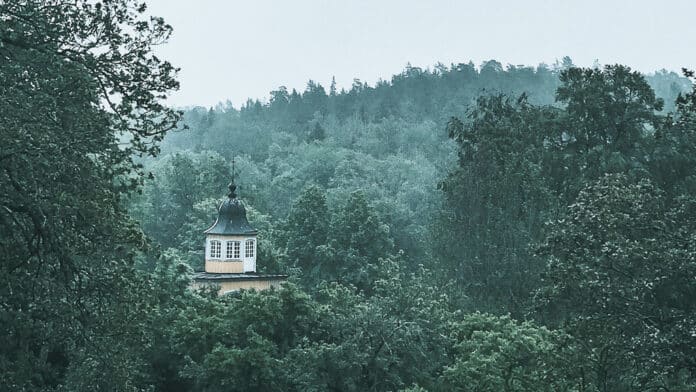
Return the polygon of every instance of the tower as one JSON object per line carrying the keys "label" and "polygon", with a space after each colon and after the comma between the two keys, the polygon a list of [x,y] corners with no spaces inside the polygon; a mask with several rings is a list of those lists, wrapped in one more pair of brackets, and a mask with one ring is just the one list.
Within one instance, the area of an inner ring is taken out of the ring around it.
{"label": "tower", "polygon": [[246,210],[242,201],[237,198],[234,174],[234,160],[233,163],[233,175],[227,198],[222,201],[217,210],[218,215],[214,223],[204,231],[205,237],[205,271],[193,274],[193,288],[216,285],[220,295],[238,291],[242,289],[251,289],[264,290],[273,287],[277,287],[287,279],[287,275],[277,274],[257,274],[257,232],[247,219]]}
{"label": "tower", "polygon": [[205,257],[205,271],[209,273],[251,273],[256,272],[256,256],[257,232],[249,223],[246,216],[246,210],[242,202],[236,196],[236,186],[233,180],[229,185],[229,191],[228,198],[221,203],[218,209],[218,217],[211,227],[204,231],[206,236]]}

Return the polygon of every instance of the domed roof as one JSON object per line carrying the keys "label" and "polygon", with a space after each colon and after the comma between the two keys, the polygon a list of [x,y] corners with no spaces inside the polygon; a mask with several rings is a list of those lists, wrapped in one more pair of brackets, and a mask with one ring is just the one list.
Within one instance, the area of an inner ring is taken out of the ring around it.
{"label": "domed roof", "polygon": [[229,184],[230,192],[227,199],[222,202],[218,209],[218,216],[214,224],[203,233],[207,234],[230,235],[256,235],[258,231],[249,224],[246,215],[246,210],[242,202],[236,198],[236,186],[233,182]]}

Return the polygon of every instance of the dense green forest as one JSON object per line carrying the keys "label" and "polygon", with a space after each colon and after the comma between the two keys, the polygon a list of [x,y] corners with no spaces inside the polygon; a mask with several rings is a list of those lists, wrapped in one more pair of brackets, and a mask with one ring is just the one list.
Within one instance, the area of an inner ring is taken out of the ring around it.
{"label": "dense green forest", "polygon": [[[622,64],[580,69],[567,57],[554,65],[504,66],[500,63],[436,65],[428,70],[408,65],[402,73],[371,86],[356,79],[348,91],[310,81],[302,92],[279,86],[266,101],[250,100],[237,109],[228,103],[206,108],[171,109],[165,97],[178,87],[175,67],[153,54],[153,46],[166,41],[173,29],[160,18],[150,18],[147,7],[131,0],[104,2],[12,0],[0,4],[0,387],[13,391],[597,391],[696,391],[696,92],[691,71],[641,74]],[[211,223],[231,175],[234,158],[239,194],[259,235],[259,268],[291,276],[279,290],[249,291],[218,297],[215,290],[190,290],[191,272],[203,269],[203,232]]]}

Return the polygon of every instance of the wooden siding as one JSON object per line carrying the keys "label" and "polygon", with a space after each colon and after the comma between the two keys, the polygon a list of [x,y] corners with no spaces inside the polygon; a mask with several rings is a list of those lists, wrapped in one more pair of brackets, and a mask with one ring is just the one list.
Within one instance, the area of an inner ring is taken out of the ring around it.
{"label": "wooden siding", "polygon": [[216,261],[206,260],[205,265],[205,271],[209,273],[243,273],[243,261]]}

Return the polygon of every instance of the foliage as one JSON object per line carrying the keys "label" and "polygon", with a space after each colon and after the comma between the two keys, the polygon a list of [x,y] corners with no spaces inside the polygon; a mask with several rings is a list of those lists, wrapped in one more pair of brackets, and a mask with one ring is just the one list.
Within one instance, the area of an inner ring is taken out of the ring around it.
{"label": "foliage", "polygon": [[561,195],[565,204],[570,204],[584,185],[597,180],[605,173],[627,173],[636,177],[644,176],[652,162],[650,157],[655,134],[663,125],[663,117],[657,113],[663,107],[664,101],[657,97],[642,75],[626,66],[616,65],[598,69],[583,69],[571,68],[561,73],[562,84],[557,91],[557,100],[566,104],[563,116],[548,140],[549,146],[555,151],[547,157],[546,170],[553,179],[556,192]]}
{"label": "foliage", "polygon": [[[489,63],[479,71],[467,66],[437,69],[437,76],[413,67],[391,81],[372,88],[357,80],[352,90],[327,95],[314,83],[304,93],[278,88],[267,105],[252,101],[238,111],[228,106],[209,110],[191,109],[186,115],[193,133],[172,135],[162,146],[171,157],[149,164],[157,179],[148,183],[133,209],[146,223],[149,216],[167,216],[155,197],[157,187],[170,186],[172,196],[189,187],[190,202],[176,204],[184,211],[165,238],[178,238],[179,254],[196,258],[199,232],[222,192],[203,182],[178,186],[175,181],[199,177],[225,185],[224,161],[234,156],[241,171],[243,196],[264,236],[263,267],[290,272],[311,298],[303,309],[313,328],[283,335],[264,328],[276,324],[297,329],[295,322],[285,324],[268,312],[262,324],[226,310],[229,304],[199,304],[204,314],[189,313],[176,327],[185,329],[202,316],[198,341],[176,331],[171,339],[177,342],[181,384],[201,389],[229,388],[239,369],[265,366],[251,382],[236,387],[284,390],[390,390],[424,387],[431,390],[465,388],[476,381],[477,389],[541,390],[594,390],[638,385],[688,388],[689,370],[668,371],[656,366],[639,368],[619,359],[638,345],[599,328],[579,329],[558,320],[575,319],[585,300],[578,295],[551,314],[533,310],[534,293],[549,282],[544,258],[531,250],[554,230],[543,222],[559,219],[585,186],[609,173],[624,173],[631,182],[650,177],[665,188],[665,203],[670,203],[692,185],[689,96],[681,98],[676,115],[660,114],[661,102],[640,75],[621,65],[589,70],[576,69],[569,60],[556,69],[505,69],[498,63]],[[520,81],[535,74],[546,81],[522,95],[480,94],[468,90],[485,79],[491,86],[528,86]],[[399,313],[400,306],[439,285],[441,313]],[[568,328],[571,335],[507,318],[452,313],[451,306],[523,317],[528,314],[551,326]],[[435,271],[411,290],[394,278],[404,279],[404,269],[417,270],[424,261]],[[446,125],[435,119],[443,106],[448,114],[466,114],[447,123],[447,135],[432,130]],[[216,337],[220,332],[252,325],[239,341]],[[686,352],[659,360],[685,369]],[[260,293],[265,308],[282,313],[271,293]],[[478,328],[474,338],[463,339],[450,328]],[[168,232],[167,224],[146,229],[156,237]],[[243,322],[239,325],[218,324],[218,314]],[[489,366],[486,376],[474,372],[475,364]],[[419,328],[440,334],[425,340]],[[173,165],[184,155],[193,166]],[[200,159],[208,156],[221,157],[212,164]],[[251,301],[256,294],[245,294],[242,301]],[[411,367],[410,361],[433,366]],[[393,285],[391,290],[382,290],[386,281]],[[674,335],[675,342],[689,339]]]}
{"label": "foliage", "polygon": [[619,65],[614,66],[608,65],[603,70],[571,68],[561,73],[560,77],[561,85],[558,89],[556,95],[558,101],[566,104],[565,109],[572,121],[568,128],[570,142],[578,147],[575,149],[587,151],[597,145],[612,145],[615,150],[622,151],[631,148],[641,136],[645,124],[653,125],[656,117],[655,112],[662,109],[664,101],[656,97],[654,92],[641,74],[627,67]]}
{"label": "foliage", "polygon": [[538,285],[535,276],[542,267],[528,250],[528,245],[540,237],[541,223],[547,219],[555,204],[546,179],[542,177],[544,131],[557,116],[555,110],[546,110],[529,105],[525,96],[515,100],[500,95],[489,97],[481,97],[469,115],[467,125],[453,117],[447,127],[450,137],[457,143],[459,162],[440,185],[446,199],[438,224],[434,229],[440,256],[448,274],[453,273],[461,287],[485,309],[498,312],[502,311],[523,312],[529,300],[529,293]]}
{"label": "foliage", "polygon": [[[696,90],[685,93],[693,76],[661,72],[646,77],[622,65],[579,69],[567,58],[550,67],[505,66],[496,60],[423,69],[408,65],[403,72],[373,86],[356,79],[347,92],[309,81],[304,92],[279,87],[268,102],[250,100],[237,110],[229,102],[212,108],[191,108],[182,113],[162,105],[167,93],[177,87],[174,67],[152,55],[152,46],[165,41],[172,29],[159,18],[147,18],[145,6],[129,0],[75,2],[16,0],[0,3],[0,217],[0,384],[10,390],[100,390],[215,391],[219,390],[320,391],[456,390],[555,391],[694,390],[695,205],[694,148]],[[246,291],[218,298],[215,289],[190,290],[189,275],[202,264],[202,232],[211,222],[230,173],[232,157],[250,221],[259,229],[259,270],[291,273],[293,282],[266,292]],[[191,129],[177,123],[182,116]]]}
{"label": "foliage", "polygon": [[389,278],[376,282],[375,294],[368,298],[348,287],[335,283],[323,284],[314,299],[290,283],[280,289],[261,292],[245,291],[238,295],[192,307],[173,325],[174,339],[185,343],[175,357],[188,357],[188,363],[181,374],[192,382],[193,390],[218,390],[222,388],[273,390],[392,390],[409,384],[434,385],[435,375],[444,364],[441,360],[433,362],[430,356],[435,353],[444,361],[448,345],[445,328],[453,314],[447,308],[447,300],[426,284],[427,273],[407,274],[398,270],[398,264],[388,261]]}
{"label": "foliage", "polygon": [[4,143],[0,158],[0,330],[0,384],[12,390],[68,389],[73,390],[113,389],[117,384],[131,390],[145,389],[147,377],[138,365],[142,363],[139,351],[115,347],[137,347],[144,340],[139,319],[148,306],[139,299],[147,285],[133,266],[137,250],[143,248],[146,241],[141,231],[131,222],[120,203],[123,194],[141,182],[140,166],[133,161],[133,154],[154,154],[159,150],[152,144],[177,123],[180,113],[161,105],[166,93],[178,87],[173,66],[153,56],[151,46],[166,40],[172,29],[159,18],[147,18],[144,6],[125,0],[105,3],[19,0],[0,3],[0,138]]}
{"label": "foliage", "polygon": [[382,260],[393,256],[393,245],[388,226],[381,222],[374,209],[368,202],[364,194],[359,191],[351,193],[343,206],[336,211],[329,211],[324,194],[318,187],[313,186],[308,188],[299,196],[289,214],[283,234],[285,264],[299,269],[296,273],[303,284],[310,291],[322,281],[336,281],[355,286],[361,291],[369,292],[380,271],[379,264]]}
{"label": "foliage", "polygon": [[305,278],[320,275],[318,269],[321,263],[319,248],[326,245],[329,232],[330,217],[324,194],[318,187],[313,186],[305,189],[295,202],[289,213],[285,227],[285,253],[288,259],[288,264],[300,268],[300,275]]}
{"label": "foliage", "polygon": [[[545,278],[546,284],[543,297],[576,337],[581,340],[596,365],[597,384],[601,390],[620,390],[622,385],[639,385],[643,387],[667,387],[681,370],[694,371],[694,338],[688,335],[696,326],[694,303],[690,299],[696,291],[696,287],[689,277],[694,275],[696,255],[693,238],[693,198],[677,199],[672,206],[666,204],[664,194],[646,179],[633,184],[624,176],[607,176],[581,192],[576,202],[570,206],[566,217],[553,223],[540,252],[549,256],[549,266]],[[627,367],[631,370],[628,374],[617,373]]]}
{"label": "foliage", "polygon": [[573,350],[568,344],[569,338],[561,333],[553,332],[529,322],[518,323],[508,317],[496,317],[473,312],[451,327],[454,341],[455,357],[454,363],[446,367],[442,375],[443,381],[442,390],[483,391],[568,391],[581,390],[582,382],[572,370],[579,363],[571,363],[572,354]]}

